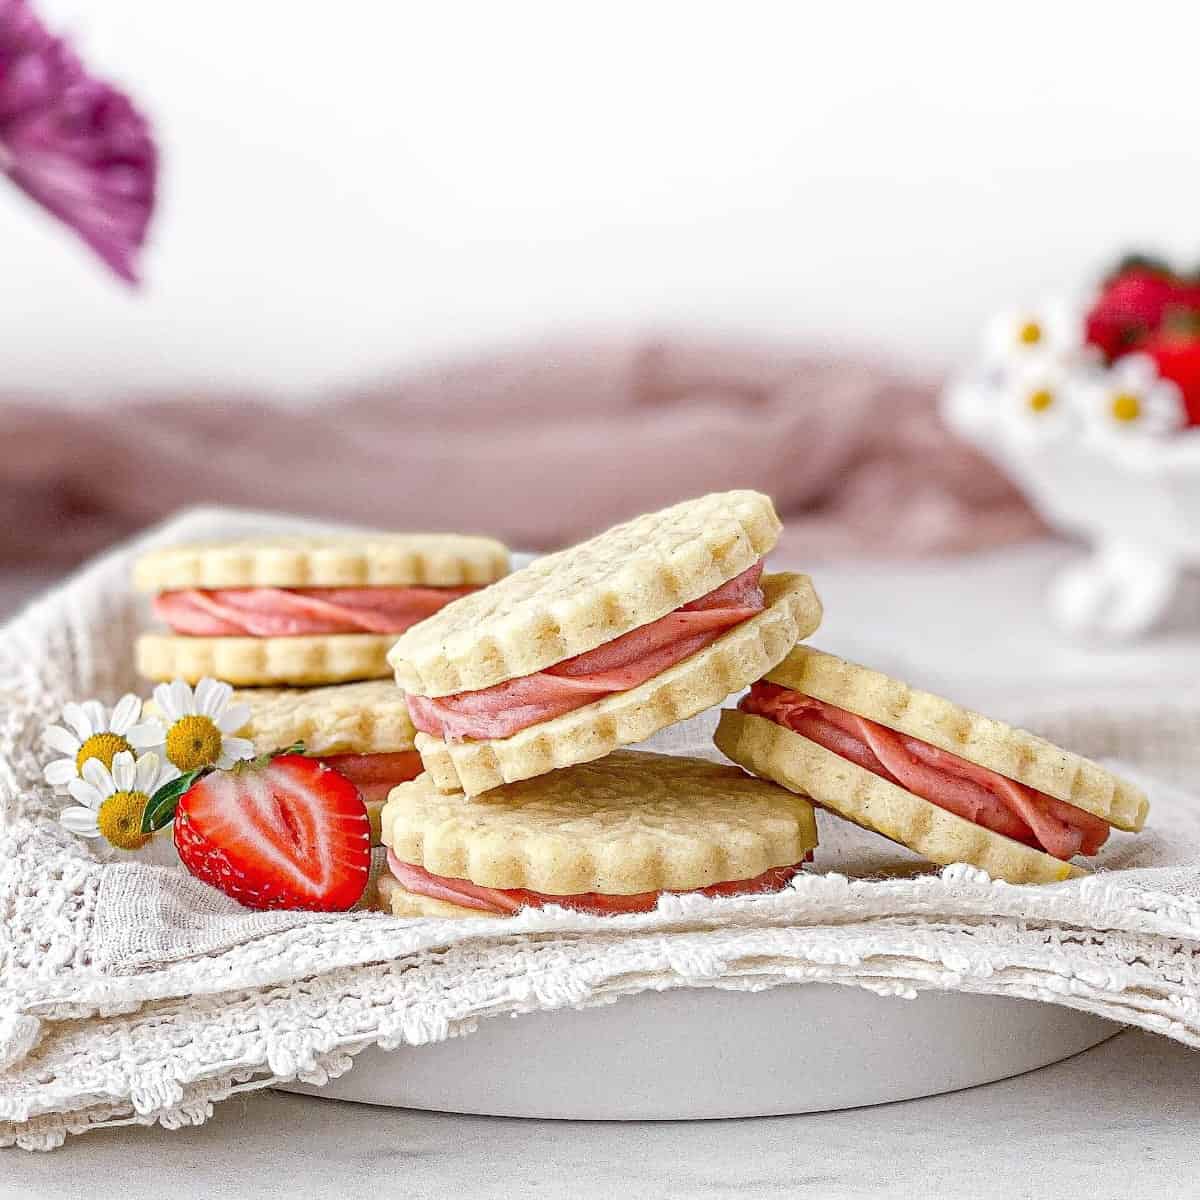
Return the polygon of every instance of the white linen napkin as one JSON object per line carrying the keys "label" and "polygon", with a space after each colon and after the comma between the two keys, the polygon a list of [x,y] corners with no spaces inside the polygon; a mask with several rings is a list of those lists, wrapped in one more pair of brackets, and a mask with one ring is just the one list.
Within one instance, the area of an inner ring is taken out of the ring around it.
{"label": "white linen napkin", "polygon": [[[0,1144],[45,1150],[100,1124],[201,1123],[217,1101],[237,1092],[295,1079],[318,1084],[350,1068],[363,1047],[426,1043],[473,1030],[482,1017],[601,1003],[643,990],[682,987],[764,988],[786,983],[835,982],[904,998],[934,987],[1030,998],[1074,1007],[1200,1045],[1200,803],[1185,790],[1200,768],[1200,710],[1158,707],[1126,698],[1119,710],[1041,698],[1027,721],[1052,739],[1095,757],[1118,756],[1151,795],[1150,825],[1137,838],[1114,833],[1091,878],[1056,885],[1013,887],[962,864],[936,873],[904,849],[822,813],[815,865],[782,894],[742,899],[667,896],[655,913],[602,919],[556,910],[529,910],[515,918],[466,922],[401,920],[378,914],[251,913],[174,867],[99,858],[55,820],[66,802],[43,784],[41,733],[66,700],[148,690],[133,676],[131,642],[148,617],[128,585],[131,562],[147,546],[315,527],[297,519],[211,509],[190,512],[96,562],[0,630]],[[652,748],[718,757],[710,742],[715,710],[657,736]]]}

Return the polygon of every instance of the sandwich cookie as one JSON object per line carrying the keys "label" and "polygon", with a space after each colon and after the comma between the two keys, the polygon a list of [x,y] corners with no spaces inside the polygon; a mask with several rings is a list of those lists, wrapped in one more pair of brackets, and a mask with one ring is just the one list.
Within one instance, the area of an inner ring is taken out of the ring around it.
{"label": "sandwich cookie", "polygon": [[417,748],[436,787],[473,794],[599,757],[702,711],[759,677],[820,624],[821,607],[808,577],[795,574],[762,575],[762,558],[775,544],[781,526],[769,498],[749,490],[704,496],[628,522],[573,548],[544,557],[486,590],[456,601],[401,637],[389,655],[417,729]]}
{"label": "sandwich cookie", "polygon": [[882,834],[940,865],[966,862],[1010,883],[1052,882],[1084,874],[1070,859],[1097,853],[1112,829],[1141,830],[1149,805],[1142,791],[1096,764],[1036,736],[807,646],[799,646],[747,694],[736,711],[723,711],[714,739],[725,755],[756,775],[807,795],[829,811]]}
{"label": "sandwich cookie", "polygon": [[147,554],[135,565],[134,582],[138,590],[154,593],[153,612],[172,632],[142,635],[135,650],[141,675],[159,682],[180,678],[192,683],[207,675],[241,686],[313,685],[388,677],[387,651],[402,632],[451,602],[501,578],[509,568],[508,550],[494,539],[447,534],[350,534],[321,537],[264,538],[230,543],[172,547]]}
{"label": "sandwich cookie", "polygon": [[422,766],[414,745],[414,731],[402,694],[389,679],[309,689],[254,689],[235,692],[231,703],[247,705],[252,715],[239,734],[252,740],[258,755],[270,755],[302,743],[304,754],[316,758],[354,784],[364,802],[370,822],[372,844],[380,844],[380,812],[392,788],[421,774]]}
{"label": "sandwich cookie", "polygon": [[662,893],[697,892],[712,896],[757,894],[782,890],[810,855],[817,841],[813,809],[808,800],[728,766],[698,759],[619,750],[603,759],[505,786],[474,797],[442,794],[426,775],[395,788],[383,808],[382,829],[390,870],[377,881],[377,906],[398,916],[486,917],[511,915],[523,908],[556,905],[596,915],[652,911]]}

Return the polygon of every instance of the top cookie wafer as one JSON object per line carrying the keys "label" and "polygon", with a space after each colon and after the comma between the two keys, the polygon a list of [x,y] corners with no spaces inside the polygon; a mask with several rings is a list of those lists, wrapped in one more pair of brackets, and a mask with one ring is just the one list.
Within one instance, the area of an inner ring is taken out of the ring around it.
{"label": "top cookie wafer", "polygon": [[578,545],[540,559],[481,592],[457,600],[401,636],[389,655],[398,683],[409,692],[433,697],[486,688],[545,668],[591,650],[707,594],[747,569],[774,547],[781,525],[769,498],[752,490],[710,494],[627,522]]}
{"label": "top cookie wafer", "polygon": [[1058,747],[1040,737],[873,671],[804,645],[797,645],[785,660],[767,674],[767,680],[850,711],[892,729],[921,740],[1090,813],[1125,831],[1141,830],[1150,805],[1141,790],[1088,759]]}
{"label": "top cookie wafer", "polygon": [[509,552],[498,540],[480,536],[421,533],[380,533],[256,538],[232,542],[183,545],[153,551],[136,561],[133,584],[141,591],[238,588],[402,587],[407,586],[454,587],[490,584],[508,572]]}
{"label": "top cookie wafer", "polygon": [[426,775],[392,790],[382,814],[382,838],[400,860],[436,874],[501,889],[526,888],[547,894],[568,895],[592,891],[616,896],[663,890],[691,890],[719,883],[753,878],[770,869],[799,863],[818,840],[810,801],[735,768],[706,760],[618,750],[602,759],[505,786],[475,797],[441,794]]}

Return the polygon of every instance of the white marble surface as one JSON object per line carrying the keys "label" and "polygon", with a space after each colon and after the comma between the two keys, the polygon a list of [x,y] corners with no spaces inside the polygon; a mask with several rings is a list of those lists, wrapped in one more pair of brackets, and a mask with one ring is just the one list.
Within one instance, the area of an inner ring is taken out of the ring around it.
{"label": "white marble surface", "polygon": [[556,1123],[390,1110],[270,1092],[231,1100],[203,1127],[170,1133],[160,1130],[106,1130],[84,1136],[49,1156],[8,1152],[0,1165],[0,1200],[230,1200],[404,1197],[410,1200],[509,1200],[513,1197],[570,1197],[574,1200],[656,1197],[702,1200],[711,1197],[967,1197],[977,1200],[1088,1196],[1089,1200],[1193,1197],[1200,1185],[1200,1074],[1195,1053],[1151,1035],[1127,1032],[1083,1055],[1020,1078],[940,1097],[836,1113],[730,1121],[652,1124]]}
{"label": "white marble surface", "polygon": [[[1200,1190],[1200,1073],[1194,1053],[1160,1038],[1130,1031],[1091,1051],[1029,1075],[961,1093],[848,1112],[709,1123],[634,1124],[554,1123],[380,1109],[272,1092],[229,1100],[204,1127],[171,1133],[156,1128],[91,1133],[44,1157],[9,1151],[0,1162],[0,1200],[190,1199],[404,1197],[641,1197],[914,1196],[1131,1198],[1193,1196]],[[967,702],[1022,706],[1043,689],[1093,695],[1118,687],[1194,695],[1200,675],[1200,621],[1186,595],[1169,629],[1147,643],[1118,649],[1069,645],[1050,629],[1040,600],[1051,570],[1073,552],[1047,544],[1009,553],[914,566],[869,564],[814,569],[828,614],[818,644],[951,692]]]}

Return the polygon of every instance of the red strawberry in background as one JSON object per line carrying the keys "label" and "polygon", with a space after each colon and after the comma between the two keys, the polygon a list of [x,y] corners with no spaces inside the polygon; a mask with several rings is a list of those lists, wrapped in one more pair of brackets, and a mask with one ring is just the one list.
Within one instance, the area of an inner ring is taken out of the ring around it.
{"label": "red strawberry in background", "polygon": [[1142,348],[1147,340],[1158,331],[1167,315],[1174,312],[1200,312],[1200,284],[1176,275],[1164,262],[1135,256],[1124,261],[1105,283],[1100,296],[1087,314],[1085,326],[1087,342],[1099,348],[1110,361],[1122,355]]}
{"label": "red strawberry in background", "polygon": [[1181,390],[1187,413],[1188,426],[1200,425],[1200,312],[1184,313],[1177,312],[1168,316],[1162,328],[1140,348],[1154,360],[1161,376],[1174,382]]}
{"label": "red strawberry in background", "polygon": [[1099,297],[1086,316],[1086,340],[1101,349],[1110,360],[1136,348],[1157,328],[1176,291],[1176,279],[1165,265],[1148,260],[1132,259],[1122,264],[1106,281]]}
{"label": "red strawberry in background", "polygon": [[293,754],[210,774],[193,784],[179,800],[174,823],[174,842],[184,866],[195,876],[250,908],[345,911],[359,900],[369,879],[370,831],[366,808],[354,784],[316,760]]}

